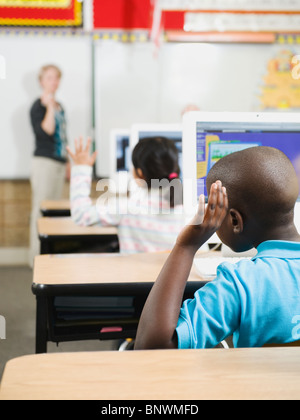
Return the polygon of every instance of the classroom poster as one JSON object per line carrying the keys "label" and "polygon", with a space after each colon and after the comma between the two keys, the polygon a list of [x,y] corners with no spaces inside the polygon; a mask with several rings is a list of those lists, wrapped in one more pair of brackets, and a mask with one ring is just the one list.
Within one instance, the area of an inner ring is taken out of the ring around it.
{"label": "classroom poster", "polygon": [[72,0],[0,0],[0,6],[25,7],[48,7],[46,8],[53,7],[69,7],[71,4]]}
{"label": "classroom poster", "polygon": [[78,0],[0,0],[0,26],[9,26],[54,27],[59,27],[82,26],[82,3]]}
{"label": "classroom poster", "polygon": [[293,69],[295,65],[292,60],[296,53],[293,51],[288,49],[280,50],[277,55],[268,62],[267,71],[264,80],[264,85],[262,88],[261,103],[262,109],[266,110],[270,109],[275,110],[295,110],[300,108],[300,79],[295,79],[293,76]]}

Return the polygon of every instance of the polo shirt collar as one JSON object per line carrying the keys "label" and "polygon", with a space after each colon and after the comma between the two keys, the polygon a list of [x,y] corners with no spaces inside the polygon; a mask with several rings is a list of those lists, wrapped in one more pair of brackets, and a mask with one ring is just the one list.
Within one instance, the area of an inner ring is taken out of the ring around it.
{"label": "polo shirt collar", "polygon": [[266,241],[260,244],[257,248],[257,255],[252,259],[254,260],[258,258],[272,257],[288,259],[300,259],[300,242],[283,241],[275,240],[269,240],[271,241]]}

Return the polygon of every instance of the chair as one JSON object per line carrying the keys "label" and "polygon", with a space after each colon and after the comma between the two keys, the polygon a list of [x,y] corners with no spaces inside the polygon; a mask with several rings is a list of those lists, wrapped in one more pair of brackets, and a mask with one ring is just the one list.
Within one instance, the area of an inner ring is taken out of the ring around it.
{"label": "chair", "polygon": [[296,341],[288,343],[275,343],[265,344],[263,347],[294,347],[300,347],[300,340],[298,341]]}

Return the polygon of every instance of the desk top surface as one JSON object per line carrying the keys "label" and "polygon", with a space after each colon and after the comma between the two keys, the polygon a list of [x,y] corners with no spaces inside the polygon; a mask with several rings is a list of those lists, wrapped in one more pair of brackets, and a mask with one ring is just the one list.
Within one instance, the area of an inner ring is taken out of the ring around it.
{"label": "desk top surface", "polygon": [[[34,284],[53,285],[82,284],[117,283],[151,283],[155,281],[168,257],[169,253],[162,252],[160,253],[134,254],[130,255],[116,254],[77,254],[55,255],[42,255],[35,257],[33,280]],[[192,281],[202,281],[193,266],[189,280]],[[207,256],[207,253],[202,254]]]}
{"label": "desk top surface", "polygon": [[71,217],[43,217],[38,219],[38,232],[40,236],[59,236],[90,235],[118,235],[118,229],[115,227],[109,227],[91,226],[85,227],[76,225],[72,220]]}
{"label": "desk top surface", "polygon": [[1,400],[31,399],[56,400],[60,399],[73,400],[164,400],[247,399],[300,399],[300,348],[263,348],[261,349],[237,349],[138,351],[116,352],[61,353],[26,356],[9,361],[5,369],[2,381],[0,395]]}
{"label": "desk top surface", "polygon": [[70,210],[70,200],[66,199],[61,199],[63,200],[45,200],[41,202],[40,206],[41,210]]}

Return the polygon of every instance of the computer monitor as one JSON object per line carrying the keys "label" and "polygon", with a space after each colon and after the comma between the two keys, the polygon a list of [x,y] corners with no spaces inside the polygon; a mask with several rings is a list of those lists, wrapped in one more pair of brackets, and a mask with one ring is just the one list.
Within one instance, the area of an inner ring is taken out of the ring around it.
{"label": "computer monitor", "polygon": [[130,146],[132,151],[136,145],[141,139],[151,137],[165,137],[169,139],[173,140],[178,150],[179,156],[179,164],[181,171],[181,178],[182,176],[182,124],[161,124],[157,123],[155,124],[134,124],[131,129]]}
{"label": "computer monitor", "polygon": [[[248,147],[267,146],[278,148],[287,155],[294,165],[300,181],[300,119],[298,114],[294,113],[212,113],[192,112],[184,115],[183,126],[183,160],[184,182],[184,205],[186,214],[192,214],[197,207],[199,195],[204,193],[207,198],[206,180],[207,174],[210,169],[219,159],[228,154]],[[297,205],[295,218],[296,226],[299,222],[299,201]]]}
{"label": "computer monitor", "polygon": [[119,172],[129,172],[130,170],[131,153],[130,146],[130,129],[113,129],[110,133],[110,178],[114,178]]}

